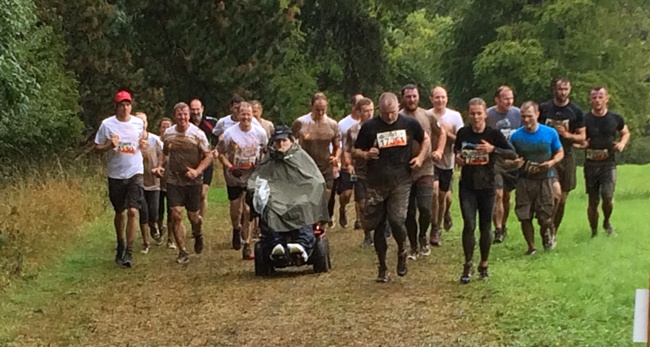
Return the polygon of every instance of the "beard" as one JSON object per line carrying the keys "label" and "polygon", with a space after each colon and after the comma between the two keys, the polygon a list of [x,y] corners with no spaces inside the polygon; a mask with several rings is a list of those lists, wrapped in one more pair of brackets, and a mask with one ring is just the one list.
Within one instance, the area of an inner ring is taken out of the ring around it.
{"label": "beard", "polygon": [[200,123],[201,119],[201,115],[199,114],[190,114],[190,122],[196,125],[198,125]]}

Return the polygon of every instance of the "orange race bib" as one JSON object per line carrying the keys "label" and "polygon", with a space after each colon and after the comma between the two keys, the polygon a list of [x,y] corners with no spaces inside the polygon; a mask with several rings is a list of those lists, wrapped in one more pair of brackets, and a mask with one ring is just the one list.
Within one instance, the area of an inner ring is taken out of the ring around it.
{"label": "orange race bib", "polygon": [[489,154],[485,152],[472,149],[464,149],[461,151],[461,155],[464,159],[466,165],[487,165],[489,162]]}
{"label": "orange race bib", "polygon": [[590,160],[599,161],[605,160],[609,157],[608,150],[606,149],[586,149],[586,158]]}
{"label": "orange race bib", "polygon": [[407,144],[407,137],[406,130],[397,130],[393,131],[385,132],[377,134],[377,144],[379,149],[395,147],[406,146]]}

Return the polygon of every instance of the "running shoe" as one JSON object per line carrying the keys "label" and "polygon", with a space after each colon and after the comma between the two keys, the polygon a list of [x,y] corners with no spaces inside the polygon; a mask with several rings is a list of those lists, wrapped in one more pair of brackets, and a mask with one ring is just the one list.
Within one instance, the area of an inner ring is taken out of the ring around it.
{"label": "running shoe", "polygon": [[148,244],[144,244],[146,245],[143,245],[143,247],[141,251],[142,254],[148,254],[148,253],[150,249],[149,245]]}
{"label": "running shoe", "polygon": [[616,233],[615,232],[611,224],[609,223],[607,223],[603,225],[603,226],[607,235],[610,236],[612,236]]}
{"label": "running shoe", "polygon": [[122,261],[122,265],[125,267],[130,268],[132,267],[132,255],[130,250],[128,249],[127,249],[124,254]]}
{"label": "running shoe", "polygon": [[437,230],[432,230],[431,233],[429,242],[431,246],[437,247],[441,246],[441,233],[439,229]]}
{"label": "running shoe", "polygon": [[463,284],[467,284],[471,281],[471,277],[473,270],[473,264],[470,260],[470,262],[466,262],[463,267],[463,272],[460,279],[460,283]]}
{"label": "running shoe", "polygon": [[250,244],[246,243],[247,244],[244,244],[242,252],[242,259],[245,260],[252,260],[255,258],[252,250]]}
{"label": "running shoe", "polygon": [[431,248],[430,248],[426,238],[422,239],[420,239],[420,245],[419,254],[421,254],[423,256],[429,256],[431,253]]}
{"label": "running shoe", "polygon": [[204,246],[203,234],[196,234],[194,240],[194,250],[196,254],[201,254],[203,250]]}
{"label": "running shoe", "polygon": [[167,249],[175,250],[177,248],[175,244],[172,240],[168,240],[167,243]]}
{"label": "running shoe", "polygon": [[362,247],[368,247],[373,245],[374,243],[373,237],[371,232],[369,232],[364,235],[364,239],[362,243]]}
{"label": "running shoe", "polygon": [[408,252],[407,257],[407,259],[412,260],[417,260],[417,256],[418,254],[417,250],[413,249],[412,249]]}
{"label": "running shoe", "polygon": [[378,270],[378,275],[376,279],[376,282],[381,283],[386,283],[390,282],[391,278],[389,271],[385,268],[379,267]]}
{"label": "running shoe", "polygon": [[496,228],[494,232],[494,238],[493,243],[496,244],[502,243],[504,241],[505,235],[504,230],[501,228]]}
{"label": "running shoe", "polygon": [[536,253],[536,249],[532,248],[534,249],[528,249],[525,254],[526,255],[535,255]]}
{"label": "running shoe", "polygon": [[479,278],[485,280],[489,279],[489,275],[488,266],[481,266],[479,265],[477,269],[479,274]]}
{"label": "running shoe", "polygon": [[402,277],[407,275],[408,271],[407,264],[407,251],[405,250],[398,255],[397,272],[398,276]]}
{"label": "running shoe", "polygon": [[354,224],[354,230],[361,230],[362,228],[361,222],[360,220],[356,220]]}
{"label": "running shoe", "polygon": [[125,246],[123,242],[118,242],[117,245],[115,259],[115,263],[120,266],[124,265],[123,264],[123,258],[125,250]]}
{"label": "running shoe", "polygon": [[598,231],[597,228],[593,228],[591,231],[591,237],[593,238],[597,236],[598,235]]}
{"label": "running shoe", "polygon": [[152,238],[157,244],[161,244],[162,241],[160,231],[156,228],[158,227],[151,227],[150,225],[150,234]]}
{"label": "running shoe", "polygon": [[184,250],[180,250],[180,251],[176,260],[177,263],[180,264],[187,264],[189,261],[189,256],[188,252]]}
{"label": "running shoe", "polygon": [[241,231],[240,229],[234,228],[232,232],[232,248],[235,250],[240,250],[242,246]]}

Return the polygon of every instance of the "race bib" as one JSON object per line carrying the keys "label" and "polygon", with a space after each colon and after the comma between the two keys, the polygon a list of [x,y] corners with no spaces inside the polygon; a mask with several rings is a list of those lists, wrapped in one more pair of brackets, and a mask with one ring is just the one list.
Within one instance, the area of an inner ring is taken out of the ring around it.
{"label": "race bib", "polygon": [[462,149],[461,153],[466,165],[485,165],[489,163],[489,154],[485,152],[472,149]]}
{"label": "race bib", "polygon": [[559,127],[563,127],[568,130],[569,128],[569,120],[562,120],[546,119],[545,123],[546,125],[554,128]]}
{"label": "race bib", "polygon": [[407,137],[406,130],[397,130],[393,131],[385,132],[377,134],[377,143],[379,149],[395,147],[406,146],[407,144]]}
{"label": "race bib", "polygon": [[238,147],[234,155],[233,165],[238,168],[243,168],[245,169],[253,167],[257,163],[259,152],[258,147],[254,146],[248,147]]}
{"label": "race bib", "polygon": [[605,160],[609,157],[608,150],[606,149],[587,149],[586,152],[586,158],[590,160],[599,161]]}
{"label": "race bib", "polygon": [[119,142],[118,146],[116,146],[114,150],[119,153],[124,154],[135,154],[138,147],[134,144],[129,142]]}

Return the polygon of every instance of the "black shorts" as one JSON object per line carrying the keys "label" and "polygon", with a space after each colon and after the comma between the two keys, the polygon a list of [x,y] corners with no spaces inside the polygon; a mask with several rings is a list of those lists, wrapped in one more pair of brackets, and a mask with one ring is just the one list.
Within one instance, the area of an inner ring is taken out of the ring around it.
{"label": "black shorts", "polygon": [[227,193],[229,201],[233,201],[238,199],[239,198],[240,198],[242,193],[245,194],[247,189],[247,187],[233,186],[227,186]]}
{"label": "black shorts", "polygon": [[613,198],[616,180],[616,167],[612,165],[607,165],[603,166],[584,166],[584,173],[586,188],[586,192],[591,198],[601,196],[609,199]]}
{"label": "black shorts", "polygon": [[495,185],[496,189],[501,189],[505,191],[510,192],[516,188],[518,175],[517,171],[507,171],[505,172],[499,172],[495,173]]}
{"label": "black shorts", "polygon": [[553,180],[549,178],[548,179],[536,180],[522,178],[518,180],[517,187],[515,213],[520,221],[532,219],[535,215],[540,220],[544,219],[547,220],[553,216],[554,200],[553,187]]}
{"label": "black shorts", "polygon": [[576,170],[575,161],[572,153],[565,153],[564,159],[557,164],[554,168],[554,177],[560,184],[562,192],[570,192],[576,188]]}
{"label": "black shorts", "polygon": [[366,194],[367,184],[365,180],[366,179],[358,178],[354,185],[354,200],[355,202],[362,201],[366,199]]}
{"label": "black shorts", "polygon": [[137,174],[128,179],[114,179],[109,177],[108,180],[109,198],[114,209],[118,213],[123,211],[128,208],[140,209],[144,196],[144,189],[143,174]]}
{"label": "black shorts", "polygon": [[212,162],[203,172],[203,185],[210,185],[212,181],[213,177],[214,169],[214,165]]}
{"label": "black shorts", "polygon": [[192,185],[180,186],[167,183],[167,193],[166,191],[168,207],[171,208],[179,206],[184,206],[188,212],[193,212],[199,211],[202,200],[202,185]]}
{"label": "black shorts", "polygon": [[339,195],[343,193],[344,191],[351,190],[354,188],[354,183],[351,179],[351,175],[346,171],[340,171],[340,174],[338,178],[337,177],[338,183],[336,186],[336,191]]}
{"label": "black shorts", "polygon": [[160,194],[160,190],[146,191],[145,189],[144,194],[144,199],[139,212],[140,218],[140,224],[146,224],[156,222],[158,219],[159,212]]}
{"label": "black shorts", "polygon": [[447,192],[452,190],[452,186],[454,170],[452,169],[443,169],[436,167],[434,169],[434,179],[439,182],[439,191]]}

